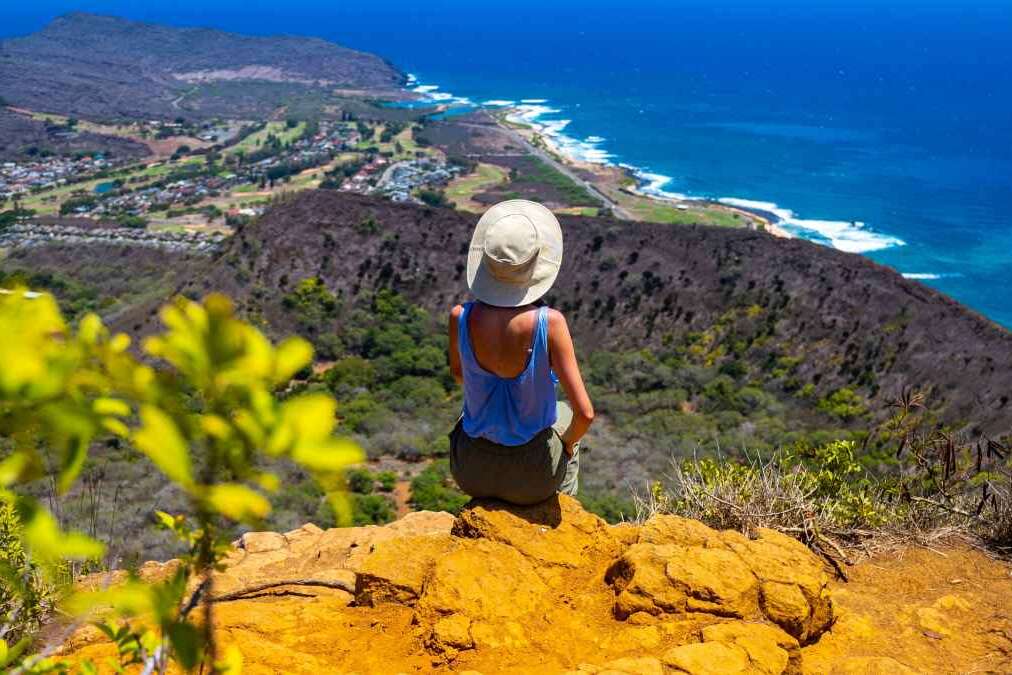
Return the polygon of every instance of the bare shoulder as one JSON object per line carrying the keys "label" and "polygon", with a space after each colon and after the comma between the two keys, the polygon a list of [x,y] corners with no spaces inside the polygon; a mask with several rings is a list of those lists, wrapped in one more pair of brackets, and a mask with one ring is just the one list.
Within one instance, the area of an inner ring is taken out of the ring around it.
{"label": "bare shoulder", "polygon": [[550,334],[554,332],[555,335],[568,334],[568,325],[565,317],[562,312],[553,308],[549,308],[548,313],[548,322]]}
{"label": "bare shoulder", "polygon": [[455,321],[459,320],[459,319],[462,314],[464,309],[462,304],[458,304],[451,309],[450,314],[450,318]]}

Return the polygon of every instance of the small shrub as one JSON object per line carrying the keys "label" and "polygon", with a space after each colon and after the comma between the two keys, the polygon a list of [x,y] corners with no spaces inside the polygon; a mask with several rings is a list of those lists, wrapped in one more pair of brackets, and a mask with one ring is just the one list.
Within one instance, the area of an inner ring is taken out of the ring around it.
{"label": "small shrub", "polygon": [[367,469],[363,468],[353,468],[346,471],[346,478],[349,491],[359,494],[367,495],[372,493],[374,489],[375,477],[373,473]]}
{"label": "small shrub", "polygon": [[411,503],[417,510],[444,511],[457,514],[470,499],[454,486],[450,473],[449,460],[441,459],[435,461],[413,479],[411,484],[412,496]]}
{"label": "small shrub", "polygon": [[375,494],[363,495],[355,493],[352,497],[352,521],[355,526],[372,525],[382,525],[393,521],[396,517],[396,512],[390,499],[383,495]]}
{"label": "small shrub", "polygon": [[34,634],[51,609],[55,594],[55,588],[46,582],[35,565],[31,561],[22,543],[21,524],[14,507],[11,503],[0,502],[0,578],[4,579],[0,587],[0,629],[6,642],[11,645]]}
{"label": "small shrub", "polygon": [[380,489],[385,492],[392,492],[395,488],[397,481],[397,476],[395,472],[391,471],[382,471],[375,476],[380,485]]}

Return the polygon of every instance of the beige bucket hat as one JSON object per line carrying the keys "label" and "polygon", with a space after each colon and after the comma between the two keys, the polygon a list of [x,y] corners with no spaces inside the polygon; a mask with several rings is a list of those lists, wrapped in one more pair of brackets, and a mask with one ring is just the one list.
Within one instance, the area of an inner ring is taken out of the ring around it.
{"label": "beige bucket hat", "polygon": [[475,229],[469,248],[467,267],[467,283],[472,295],[486,304],[503,307],[516,307],[531,303],[543,296],[552,286],[559,272],[563,253],[563,243],[561,227],[555,215],[543,205],[531,201],[517,199],[501,202],[489,208],[481,217]]}

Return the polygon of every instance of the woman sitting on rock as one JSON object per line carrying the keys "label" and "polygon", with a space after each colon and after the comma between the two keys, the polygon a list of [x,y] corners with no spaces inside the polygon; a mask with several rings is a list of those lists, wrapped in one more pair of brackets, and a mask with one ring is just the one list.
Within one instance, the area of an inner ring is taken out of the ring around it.
{"label": "woman sitting on rock", "polygon": [[[578,486],[579,442],[593,422],[594,412],[579,369],[570,332],[563,314],[537,302],[551,287],[558,274],[563,253],[562,232],[557,219],[545,206],[525,200],[509,200],[489,208],[479,221],[471,240],[467,264],[467,284],[476,300],[453,308],[449,320],[449,358],[451,372],[464,389],[463,413],[451,435],[451,471],[462,491],[475,498],[495,498],[521,505],[542,502],[558,492],[575,496]],[[556,400],[556,386],[560,381],[570,405]]]}

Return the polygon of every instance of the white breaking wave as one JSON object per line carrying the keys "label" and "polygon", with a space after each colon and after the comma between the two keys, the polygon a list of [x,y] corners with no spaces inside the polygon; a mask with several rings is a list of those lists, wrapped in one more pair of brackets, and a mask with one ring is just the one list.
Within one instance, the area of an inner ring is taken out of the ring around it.
{"label": "white breaking wave", "polygon": [[794,212],[773,202],[750,200],[735,198],[722,198],[717,201],[728,205],[763,211],[775,216],[780,220],[776,224],[788,231],[801,237],[819,242],[827,242],[836,249],[853,253],[864,253],[899,246],[904,246],[906,242],[898,238],[867,229],[865,223],[856,221],[841,221],[798,218]]}
{"label": "white breaking wave", "polygon": [[408,74],[408,85],[417,84],[411,88],[411,91],[422,95],[424,99],[440,104],[461,105],[473,105],[473,101],[466,97],[457,96],[449,92],[439,91],[440,86],[432,84],[418,84],[417,78],[412,74]]}
{"label": "white breaking wave", "polygon": [[487,106],[502,107],[510,106],[515,105],[515,101],[511,100],[499,99],[491,99],[483,102],[483,105]]}
{"label": "white breaking wave", "polygon": [[901,273],[904,278],[915,280],[935,280],[947,278],[953,278],[963,276],[958,273]]}
{"label": "white breaking wave", "polygon": [[636,190],[638,192],[648,196],[679,201],[690,199],[687,195],[682,194],[665,190],[664,187],[673,181],[672,177],[662,174],[650,172],[633,165],[623,163],[618,165],[631,172],[640,183]]}
{"label": "white breaking wave", "polygon": [[544,105],[543,99],[521,99],[533,102],[515,106],[507,118],[512,121],[529,125],[539,134],[558,152],[576,161],[606,165],[611,163],[612,154],[599,146],[605,139],[598,136],[590,136],[582,140],[564,133],[565,128],[571,124],[571,119],[554,119],[545,117],[559,114],[561,110]]}
{"label": "white breaking wave", "polygon": [[543,104],[549,101],[546,99],[530,98],[520,99],[520,103],[529,104]]}

